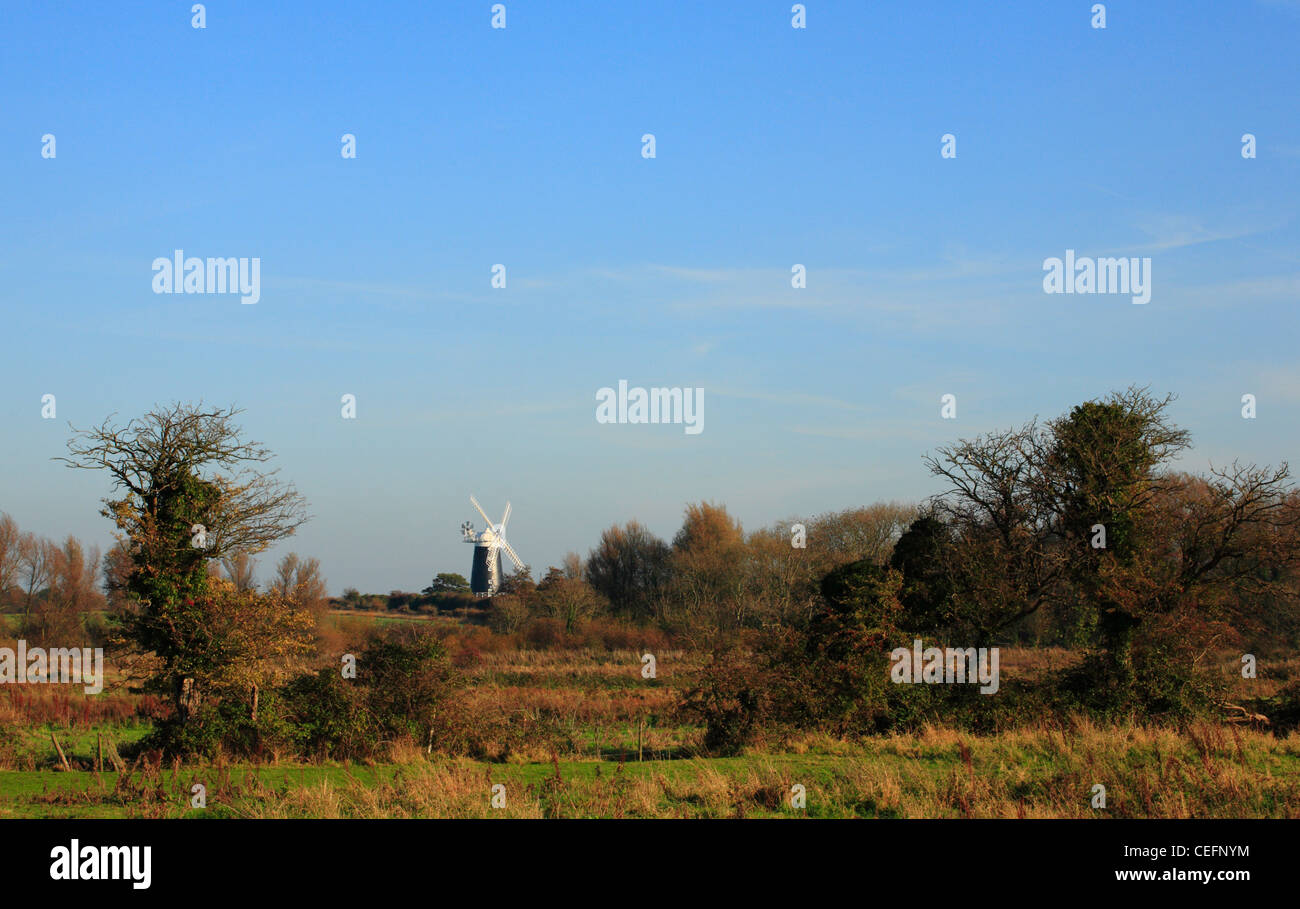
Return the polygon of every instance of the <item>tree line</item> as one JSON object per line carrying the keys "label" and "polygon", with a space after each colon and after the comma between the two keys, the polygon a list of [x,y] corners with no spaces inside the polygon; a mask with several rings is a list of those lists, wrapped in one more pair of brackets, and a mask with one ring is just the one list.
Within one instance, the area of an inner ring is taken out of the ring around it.
{"label": "tree line", "polygon": [[15,632],[36,646],[56,646],[75,647],[102,641],[105,630],[102,616],[108,601],[100,588],[100,556],[97,548],[88,547],[69,534],[61,543],[20,529],[16,521],[8,514],[0,513],[0,612],[18,617]]}
{"label": "tree line", "polygon": [[[1207,653],[1297,639],[1300,501],[1287,468],[1234,464],[1196,476],[1173,466],[1191,438],[1168,419],[1171,400],[1132,388],[1072,408],[1067,414],[944,446],[923,461],[943,489],[919,506],[887,503],[787,521],[747,533],[721,503],[692,503],[671,542],[633,521],[607,529],[584,559],[573,553],[536,582],[527,571],[510,575],[485,610],[495,630],[545,644],[559,642],[598,618],[658,629],[712,655],[682,708],[705,724],[712,745],[731,748],[765,727],[814,725],[844,735],[876,732],[903,724],[964,716],[972,723],[1004,722],[1009,708],[1181,715],[1213,706],[1218,694]],[[104,560],[110,638],[132,654],[142,687],[169,700],[150,743],[175,752],[204,751],[235,741],[250,749],[269,739],[330,750],[365,738],[358,730],[403,727],[432,743],[438,730],[429,712],[455,678],[439,645],[426,637],[393,650],[366,648],[351,680],[323,661],[318,618],[327,603],[318,562],[286,556],[266,590],[256,590],[251,559],[307,520],[303,496],[264,467],[271,452],[242,438],[234,409],[175,403],[119,426],[111,420],[73,434],[65,460],[71,468],[107,470],[113,486],[101,512],[116,526],[120,541]],[[922,691],[887,684],[886,654],[918,637],[963,648],[1022,641],[1071,646],[1081,659],[1036,687],[1005,685],[995,708],[960,691]],[[0,587],[8,601],[65,603],[93,585],[93,559],[73,545],[36,547],[10,527],[15,580]],[[471,603],[463,576],[442,573],[418,596],[440,608]],[[31,578],[45,557],[63,573],[38,596]],[[321,703],[341,704],[347,717],[332,723],[317,709]],[[421,697],[392,699],[401,672]]]}

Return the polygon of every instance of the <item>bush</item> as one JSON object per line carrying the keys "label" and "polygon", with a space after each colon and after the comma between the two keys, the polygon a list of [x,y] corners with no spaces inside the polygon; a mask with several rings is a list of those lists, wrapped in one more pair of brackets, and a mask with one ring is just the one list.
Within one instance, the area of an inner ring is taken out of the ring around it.
{"label": "bush", "polygon": [[364,757],[371,753],[374,736],[369,714],[364,708],[358,687],[342,677],[339,670],[331,668],[294,678],[283,691],[283,704],[286,722],[290,725],[294,743],[299,754],[320,759],[354,759]]}
{"label": "bush", "polygon": [[1300,727],[1300,682],[1294,682],[1280,689],[1273,697],[1256,701],[1257,708],[1270,719],[1275,734],[1284,735]]}
{"label": "bush", "polygon": [[165,753],[214,758],[222,752],[240,756],[288,753],[316,759],[366,759],[379,756],[388,745],[410,740],[423,745],[443,744],[451,738],[451,717],[440,713],[455,686],[456,676],[444,647],[430,634],[419,634],[408,640],[374,640],[357,654],[357,678],[347,680],[336,667],[296,676],[278,690],[262,694],[256,720],[248,703],[239,698],[211,698],[202,703],[183,724],[175,715],[158,718],[154,729],[141,743],[142,749],[159,749]]}
{"label": "bush", "polygon": [[452,736],[451,716],[444,709],[456,684],[456,676],[444,646],[430,634],[418,634],[406,642],[398,639],[373,641],[357,654],[357,678],[346,680],[338,669],[331,668],[296,677],[283,692],[284,715],[299,754],[319,759],[365,759],[379,756],[385,747],[400,742],[416,742],[423,745],[446,744]]}
{"label": "bush", "polygon": [[524,639],[527,645],[541,649],[549,649],[557,647],[566,642],[566,636],[562,622],[556,619],[548,618],[535,618],[528,622],[524,628]]}
{"label": "bush", "polygon": [[377,733],[390,741],[408,737],[422,743],[432,743],[436,738],[439,710],[455,687],[455,675],[445,649],[439,640],[423,633],[408,643],[391,640],[372,643],[358,655],[358,681],[365,692],[364,703]]}
{"label": "bush", "polygon": [[705,729],[703,747],[712,754],[734,754],[772,732],[779,713],[776,703],[779,697],[777,681],[771,673],[771,662],[763,656],[735,647],[715,649],[709,664],[704,668],[700,682],[686,693],[678,708],[679,715],[685,720],[704,723]]}
{"label": "bush", "polygon": [[268,692],[261,701],[257,718],[252,718],[250,705],[238,699],[213,700],[203,703],[183,724],[173,714],[157,721],[153,730],[139,741],[137,751],[158,750],[167,755],[179,755],[214,759],[223,753],[240,757],[260,756],[295,750],[295,731],[282,715],[275,692]]}

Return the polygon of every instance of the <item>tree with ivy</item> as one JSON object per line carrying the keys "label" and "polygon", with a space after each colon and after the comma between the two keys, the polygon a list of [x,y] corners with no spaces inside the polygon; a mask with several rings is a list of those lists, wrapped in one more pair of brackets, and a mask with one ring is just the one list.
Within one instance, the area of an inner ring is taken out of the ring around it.
{"label": "tree with ivy", "polygon": [[307,520],[304,498],[289,484],[259,468],[273,457],[260,443],[245,440],[235,421],[241,410],[207,406],[201,403],[160,406],[120,426],[111,416],[98,426],[73,432],[64,461],[71,468],[107,470],[113,484],[101,514],[113,520],[126,556],[121,584],[125,605],[116,618],[124,639],[156,659],[156,666],[145,686],[170,698],[182,726],[199,702],[203,681],[211,676],[212,647],[208,564],[236,553],[255,554],[290,535]]}
{"label": "tree with ivy", "polygon": [[[1285,463],[1275,467],[1235,463],[1195,477],[1172,470],[1174,461],[1190,444],[1190,433],[1172,424],[1168,412],[1173,396],[1154,397],[1145,388],[1133,387],[1077,406],[1060,418],[957,442],[925,460],[932,473],[949,487],[931,500],[931,513],[944,527],[937,546],[903,567],[905,599],[917,594],[919,614],[943,616],[945,602],[953,607],[949,624],[980,643],[996,640],[1046,607],[1058,614],[1088,653],[1077,686],[1094,703],[1111,709],[1164,708],[1182,696],[1165,696],[1200,671],[1201,656],[1217,641],[1230,639],[1263,605],[1276,600],[1294,611],[1294,592],[1287,587],[1300,565],[1300,500]],[[924,567],[929,589],[917,583],[912,564]],[[937,588],[947,599],[923,600]]]}

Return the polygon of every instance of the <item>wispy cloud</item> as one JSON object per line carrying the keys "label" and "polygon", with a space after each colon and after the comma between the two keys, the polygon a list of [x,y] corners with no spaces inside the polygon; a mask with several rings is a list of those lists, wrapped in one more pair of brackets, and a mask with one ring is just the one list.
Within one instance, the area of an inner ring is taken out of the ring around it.
{"label": "wispy cloud", "polygon": [[1131,249],[1144,252],[1158,252],[1229,240],[1236,240],[1269,232],[1282,226],[1285,222],[1281,220],[1272,220],[1266,223],[1255,223],[1251,225],[1222,226],[1208,227],[1199,219],[1191,216],[1178,214],[1151,214],[1139,217],[1136,225],[1139,230],[1151,238],[1150,242]]}

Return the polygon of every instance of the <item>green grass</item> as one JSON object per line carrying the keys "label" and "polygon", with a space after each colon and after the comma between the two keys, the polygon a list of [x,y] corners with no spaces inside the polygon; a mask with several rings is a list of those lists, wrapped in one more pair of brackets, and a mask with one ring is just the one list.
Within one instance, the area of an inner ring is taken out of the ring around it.
{"label": "green grass", "polygon": [[[150,731],[151,725],[145,722],[127,724],[115,724],[89,728],[76,727],[71,729],[55,728],[55,734],[65,755],[71,763],[96,760],[98,745],[97,734],[103,735],[106,750],[111,742],[118,748],[137,741]],[[37,767],[48,766],[52,768],[59,762],[51,740],[49,728],[34,725],[7,729],[5,733],[11,763],[22,764],[30,762]]]}
{"label": "green grass", "polygon": [[[567,760],[553,762],[497,763],[411,756],[407,762],[372,765],[309,764],[197,766],[129,774],[54,771],[0,771],[0,816],[23,817],[500,817],[772,817],[796,815],[815,817],[1300,817],[1300,738],[1277,739],[1261,734],[1236,736],[1209,726],[1184,732],[1145,728],[1102,728],[1085,725],[1079,728],[1023,730],[998,736],[971,737],[944,730],[850,744],[829,740],[806,740],[791,751],[756,752],[737,757],[647,761]],[[1089,806],[1091,786],[1099,781],[1107,786],[1109,807],[1103,812]],[[196,781],[208,787],[208,808],[190,809],[190,786]],[[491,807],[491,786],[504,783],[510,800],[505,810]],[[788,804],[793,785],[805,787],[808,805],[798,811]]]}
{"label": "green grass", "polygon": [[[369,789],[400,784],[403,775],[412,773],[412,765],[388,764],[366,766],[326,764],[261,767],[182,767],[176,774],[164,767],[156,785],[167,795],[164,817],[226,816],[239,813],[248,797],[224,800],[210,795],[207,812],[189,808],[190,788],[196,781],[220,793],[222,781],[232,793],[256,783],[258,788],[282,793],[327,783],[341,789],[356,785]],[[128,800],[114,802],[110,797],[123,773],[43,770],[39,771],[0,771],[0,817],[108,818],[133,816],[138,808]],[[626,777],[632,780],[645,780],[655,775],[677,784],[691,785],[705,768],[724,776],[738,777],[754,766],[752,757],[618,763],[609,761],[562,761],[558,764],[561,779],[572,785]],[[494,764],[461,760],[446,764],[483,780],[483,803],[488,807],[491,783],[502,783],[516,792],[539,788],[555,778],[555,764]],[[829,755],[782,756],[764,759],[764,763],[812,788],[830,781],[853,759]]]}

